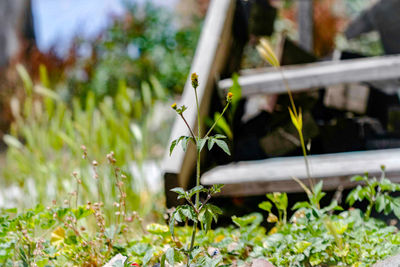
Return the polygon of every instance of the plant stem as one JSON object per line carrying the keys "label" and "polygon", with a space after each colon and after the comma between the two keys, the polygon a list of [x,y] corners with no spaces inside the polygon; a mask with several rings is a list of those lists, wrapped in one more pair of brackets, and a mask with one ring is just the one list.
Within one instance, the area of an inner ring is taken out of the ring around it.
{"label": "plant stem", "polygon": [[180,114],[181,118],[182,118],[186,125],[189,130],[194,142],[197,143],[197,141],[195,136],[191,128],[184,117],[183,114]]}
{"label": "plant stem", "polygon": [[370,217],[370,213],[371,215],[372,208],[374,204],[374,202],[375,201],[371,200],[367,208],[365,215],[365,219],[368,220]]}
{"label": "plant stem", "polygon": [[[311,189],[312,193],[314,193],[314,183],[311,174],[309,166],[309,162],[308,160],[306,148],[305,146],[303,134],[301,129],[300,129],[295,128],[298,130],[299,137],[302,148],[303,155],[305,162],[307,175],[308,177],[310,189]],[[292,94],[287,80],[280,66],[275,68],[279,70],[279,71],[282,77],[282,79],[287,90],[292,108],[294,114],[297,119],[298,115],[297,111]]]}
{"label": "plant stem", "polygon": [[[190,264],[190,256],[192,251],[194,247],[195,239],[197,228],[197,222],[194,222],[193,227],[190,246],[188,256],[187,266],[191,265]],[[201,134],[201,129],[200,112],[198,98],[197,94],[197,90],[195,87],[195,94],[197,111],[198,131],[197,139],[196,144],[200,138]],[[201,152],[199,148],[197,148],[197,154],[196,175],[196,186],[200,186],[200,160]],[[199,192],[196,193],[195,202],[195,209],[198,210],[199,206]]]}
{"label": "plant stem", "polygon": [[228,102],[220,115],[211,127],[207,133],[204,137],[204,138],[208,137],[208,136],[216,125],[227,109],[230,103],[231,102]]}
{"label": "plant stem", "polygon": [[302,131],[298,131],[302,148],[303,155],[306,167],[306,170],[310,185],[311,189],[311,190],[314,194],[314,183],[312,178],[311,175],[308,158],[305,145],[304,139]]}

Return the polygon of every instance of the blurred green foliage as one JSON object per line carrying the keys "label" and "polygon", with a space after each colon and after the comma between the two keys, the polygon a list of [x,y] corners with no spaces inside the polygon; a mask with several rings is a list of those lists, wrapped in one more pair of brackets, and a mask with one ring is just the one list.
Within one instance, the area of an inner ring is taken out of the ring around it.
{"label": "blurred green foliage", "polygon": [[[109,198],[116,198],[118,191],[113,185],[112,172],[109,167],[98,167],[99,178],[102,187],[98,190],[94,176],[92,161],[105,162],[107,153],[114,151],[117,162],[123,172],[128,178],[126,182],[127,192],[130,196],[127,206],[132,209],[139,209],[144,212],[150,211],[153,201],[149,201],[149,192],[145,181],[141,181],[133,176],[132,164],[140,165],[145,159],[157,157],[150,153],[153,146],[162,143],[165,135],[160,136],[159,126],[168,131],[169,120],[153,124],[155,114],[152,107],[161,101],[154,100],[151,96],[155,92],[150,87],[143,85],[141,89],[144,94],[149,95],[148,99],[144,99],[120,81],[115,98],[107,96],[96,104],[94,92],[88,92],[84,110],[77,97],[72,99],[72,107],[56,92],[43,86],[43,84],[34,85],[26,71],[22,66],[17,66],[26,89],[26,96],[22,103],[14,97],[12,106],[13,114],[16,119],[11,128],[10,134],[5,136],[4,140],[8,146],[6,164],[1,173],[9,185],[18,184],[27,194],[16,203],[21,207],[31,207],[32,203],[48,203],[54,199],[62,202],[75,188],[75,180],[71,175],[73,171],[77,171],[79,177],[82,181],[82,188],[80,194],[80,202],[84,203],[93,197],[97,200],[105,203],[106,210],[112,209],[112,202]],[[88,154],[87,160],[82,161],[83,152],[80,145],[86,146]],[[160,88],[159,94],[165,94],[164,89]],[[154,86],[156,80],[152,78]]]}
{"label": "blurred green foliage", "polygon": [[[176,17],[171,10],[156,6],[148,2],[144,6],[131,3],[126,5],[128,12],[124,19],[115,21],[113,25],[103,33],[101,37],[90,44],[91,57],[77,62],[77,67],[69,74],[68,85],[71,95],[80,96],[83,100],[89,91],[94,92],[96,99],[100,99],[107,95],[114,96],[117,92],[118,84],[122,79],[130,88],[139,89],[145,84],[149,84],[153,76],[157,78],[163,87],[170,93],[181,93],[190,69],[191,60],[193,56],[200,30],[200,20],[195,20],[192,26],[178,27]],[[142,98],[147,97],[142,94]]]}

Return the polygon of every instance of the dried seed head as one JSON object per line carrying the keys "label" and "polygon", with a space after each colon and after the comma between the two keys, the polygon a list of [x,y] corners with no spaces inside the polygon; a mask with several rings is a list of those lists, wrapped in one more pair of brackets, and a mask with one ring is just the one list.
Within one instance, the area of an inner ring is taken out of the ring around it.
{"label": "dried seed head", "polygon": [[95,160],[93,160],[92,163],[93,166],[98,166],[98,162]]}

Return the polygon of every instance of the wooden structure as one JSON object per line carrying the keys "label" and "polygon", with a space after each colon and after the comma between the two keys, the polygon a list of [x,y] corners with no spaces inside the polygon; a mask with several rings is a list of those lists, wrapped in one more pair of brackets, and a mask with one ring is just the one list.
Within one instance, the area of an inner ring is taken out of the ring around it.
{"label": "wooden structure", "polygon": [[[235,1],[231,0],[215,0],[210,3],[209,10],[206,16],[202,32],[198,44],[193,62],[191,68],[191,73],[196,72],[199,76],[199,86],[197,89],[200,104],[201,116],[206,115],[210,104],[211,94],[215,84],[215,80],[222,71],[226,63],[230,52],[232,40],[232,27],[235,8]],[[189,145],[185,154],[181,149],[175,149],[171,157],[166,155],[163,163],[163,167],[167,198],[167,204],[174,203],[176,198],[175,194],[170,196],[168,190],[177,186],[187,187],[191,175],[195,166],[196,151],[194,146]],[[196,118],[197,118],[194,99],[194,93],[189,76],[185,86],[181,102],[190,107],[185,113],[185,117],[189,125],[195,129],[197,124]],[[182,135],[190,135],[183,121],[179,120],[175,120],[170,139],[171,141]]]}
{"label": "wooden structure", "polygon": [[[380,57],[375,57],[342,61],[326,62],[320,62],[283,68],[285,77],[287,79],[289,86],[293,92],[308,90],[311,88],[318,88],[341,83],[366,82],[373,82],[385,80],[398,79],[400,76],[400,56],[384,56]],[[271,68],[272,69],[265,69],[263,73],[258,70],[256,74],[248,74],[239,78],[239,83],[243,89],[242,96],[248,96],[258,94],[265,94],[286,93],[287,89],[282,81],[281,73]],[[231,87],[233,83],[231,79],[219,80],[218,87],[222,90],[227,91]]]}
{"label": "wooden structure", "polygon": [[[200,85],[198,89],[200,101],[201,116],[206,115],[209,109],[210,100],[213,90],[219,90],[224,93],[234,84],[231,79],[220,79],[222,72],[229,66],[228,76],[238,65],[232,66],[232,58],[242,55],[240,53],[231,55],[235,45],[234,23],[237,18],[237,4],[240,0],[213,0],[210,5],[196,53],[192,66],[191,72],[198,72]],[[306,170],[303,157],[288,157],[254,161],[238,162],[216,167],[202,174],[201,182],[205,185],[221,183],[225,184],[221,195],[238,196],[257,195],[273,191],[300,192],[302,188],[290,177],[294,176],[300,179],[306,179]],[[397,82],[400,77],[400,56],[385,56],[379,57],[330,62],[323,62],[285,67],[284,74],[293,92],[302,91],[337,84],[359,82],[370,82],[374,83],[390,80]],[[400,149],[368,151],[309,156],[313,178],[324,179],[324,189],[334,189],[341,185],[345,187],[355,186],[350,180],[351,176],[368,172],[372,174],[379,173],[381,164],[386,166],[388,176],[400,182]],[[193,174],[195,163],[195,146],[190,146],[185,154],[180,148],[174,150],[172,157],[166,155],[163,166],[168,206],[174,205],[176,194],[169,194],[170,189],[177,186],[187,187]],[[270,94],[286,94],[286,89],[282,80],[281,74],[271,68],[262,70],[246,70],[241,72],[245,75],[239,76],[239,83],[242,88],[242,97]],[[188,131],[182,121],[177,119],[172,129],[171,141],[182,135],[189,135]],[[194,107],[193,90],[188,79],[182,98],[182,103],[190,107]],[[184,113],[188,122],[195,130],[197,126],[195,108],[190,108]]]}
{"label": "wooden structure", "polygon": [[[254,161],[248,161],[233,163],[223,166],[219,166],[203,174],[201,180],[202,184],[209,185],[217,183],[226,184],[224,190],[224,195],[235,196],[243,196],[258,195],[268,192],[278,191],[291,192],[299,192],[303,191],[299,184],[292,177],[304,180],[304,184],[308,184],[307,176],[304,159],[303,157],[283,157]],[[380,168],[384,164],[387,176],[393,179],[397,182],[400,182],[400,149],[386,149],[380,150],[338,153],[308,156],[311,170],[311,176],[317,180],[324,180],[324,190],[335,190],[340,184],[344,188],[354,187],[355,183],[349,180],[353,175],[361,175],[367,172],[371,175],[375,175],[380,176]]]}

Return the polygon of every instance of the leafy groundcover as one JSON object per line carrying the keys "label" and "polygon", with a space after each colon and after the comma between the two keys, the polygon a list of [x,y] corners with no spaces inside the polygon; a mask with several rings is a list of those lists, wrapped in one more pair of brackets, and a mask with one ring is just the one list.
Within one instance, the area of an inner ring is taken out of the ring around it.
{"label": "leafy groundcover", "polygon": [[[287,219],[287,197],[285,193],[273,193],[267,195],[268,200],[258,206],[267,213],[255,213],[242,217],[232,217],[232,226],[210,230],[203,229],[197,232],[195,248],[190,252],[191,266],[250,266],[253,259],[264,258],[276,266],[368,266],[377,261],[399,252],[400,236],[397,228],[369,216],[370,209],[364,213],[358,209],[352,208],[344,211],[334,199],[328,207],[319,207],[319,202],[324,196],[321,182],[314,187],[308,202],[299,202],[292,208],[296,210],[292,217]],[[119,204],[121,200],[115,204],[116,213],[114,218],[105,218],[102,203],[88,203],[79,207],[67,201],[61,205],[55,203],[47,208],[39,205],[35,208],[19,214],[16,209],[2,210],[0,217],[0,266],[103,266],[116,254],[127,256],[126,262],[117,262],[112,266],[186,266],[189,246],[192,230],[192,225],[170,227],[164,223],[155,223],[145,224],[136,212],[124,212]],[[353,178],[363,183],[352,191],[346,201],[351,207],[356,201],[367,200],[370,208],[388,214],[394,212],[398,216],[399,208],[399,198],[394,198],[390,194],[395,191],[400,191],[400,186],[383,177],[379,179],[358,176]],[[266,220],[276,225],[268,231],[260,225]],[[184,224],[190,214],[183,211],[179,220]]]}

